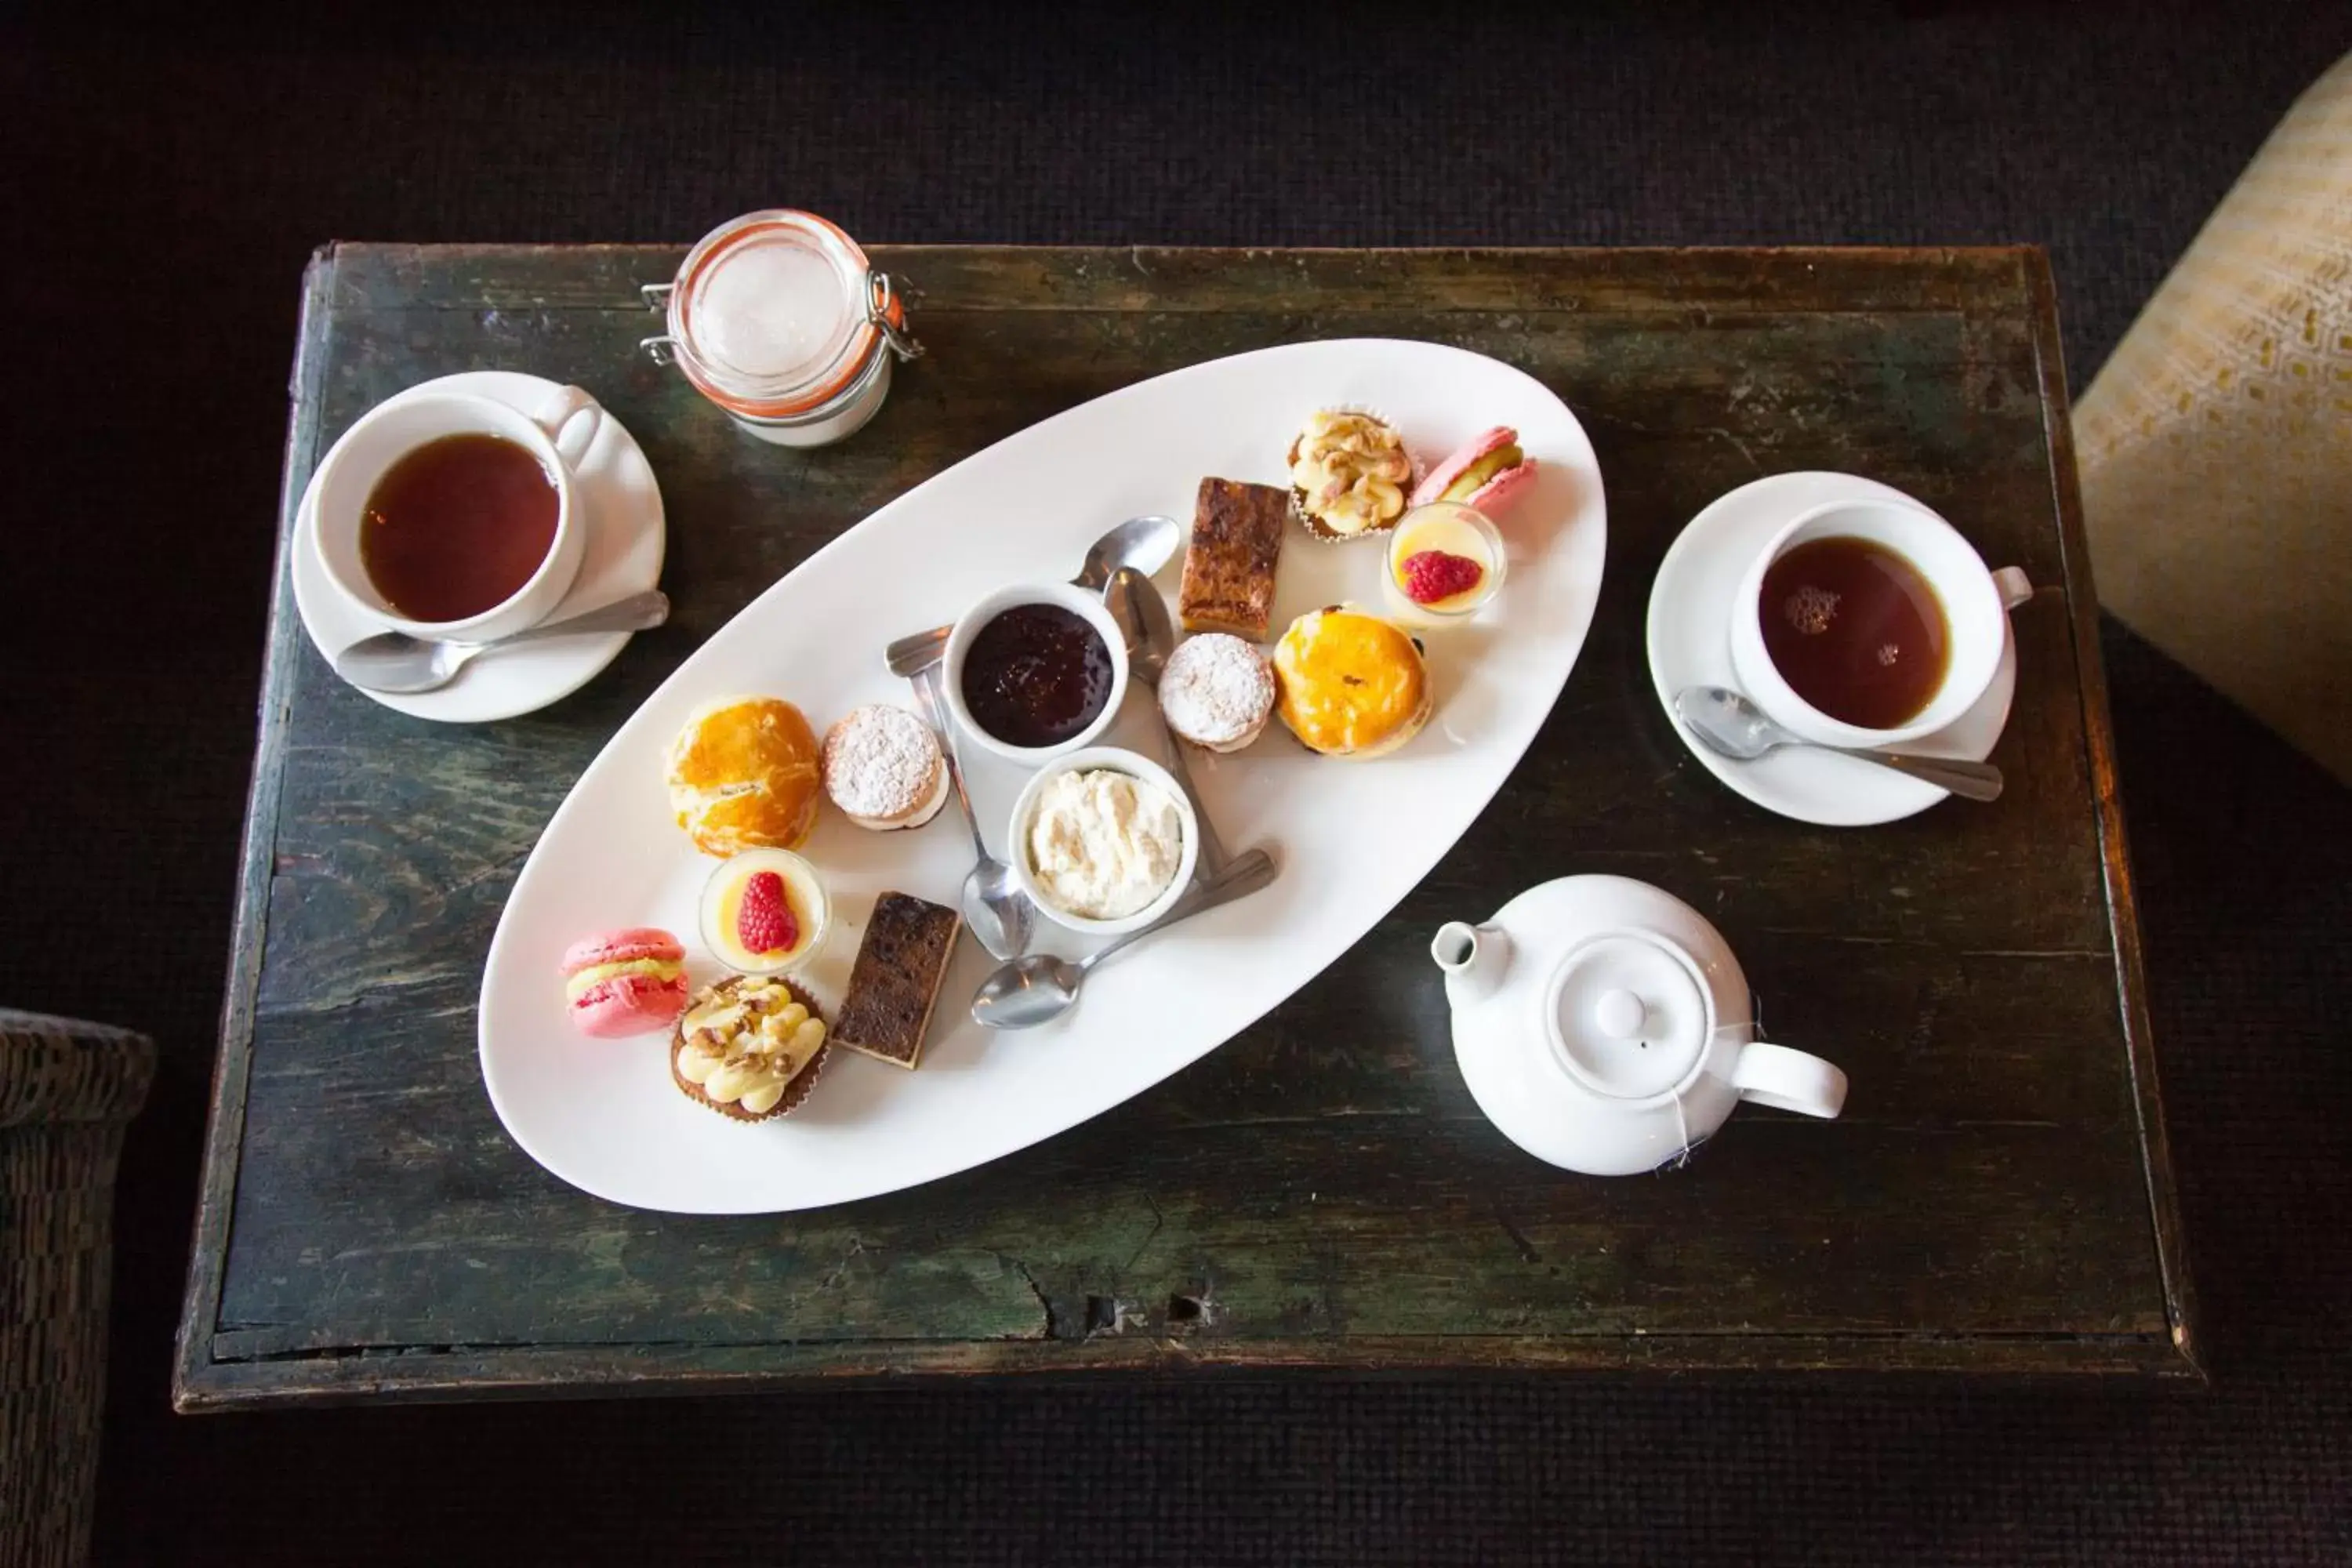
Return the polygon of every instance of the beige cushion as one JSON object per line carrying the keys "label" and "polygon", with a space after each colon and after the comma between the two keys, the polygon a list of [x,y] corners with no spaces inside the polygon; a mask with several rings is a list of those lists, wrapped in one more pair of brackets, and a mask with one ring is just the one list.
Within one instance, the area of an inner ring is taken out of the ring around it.
{"label": "beige cushion", "polygon": [[2162,285],[2081,402],[2074,420],[2097,592],[2106,608],[2348,782],[2352,782],[2352,57],[2346,57],[2297,101]]}

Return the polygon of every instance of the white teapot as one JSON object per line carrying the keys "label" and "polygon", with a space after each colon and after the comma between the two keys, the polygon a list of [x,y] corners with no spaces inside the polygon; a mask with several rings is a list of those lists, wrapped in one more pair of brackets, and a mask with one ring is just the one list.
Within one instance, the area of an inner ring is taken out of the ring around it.
{"label": "white teapot", "polygon": [[1819,1058],[1755,1038],[1749,986],[1721,933],[1687,904],[1645,883],[1614,876],[1585,875],[1553,880],[1520,893],[1482,926],[1450,921],[1437,931],[1431,952],[1444,975],[1457,1060],[1475,1100],[1498,1129],[1529,1153],[1565,1169],[1600,1175],[1637,1174],[1676,1163],[1718,1128],[1741,1099],[1822,1119],[1839,1115],[1848,1087],[1843,1072]]}

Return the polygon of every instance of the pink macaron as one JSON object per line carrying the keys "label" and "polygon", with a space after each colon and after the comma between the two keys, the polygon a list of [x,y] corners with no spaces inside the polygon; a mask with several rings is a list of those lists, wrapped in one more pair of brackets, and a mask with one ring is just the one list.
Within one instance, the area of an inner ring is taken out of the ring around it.
{"label": "pink macaron", "polygon": [[578,1030],[592,1037],[613,1037],[668,1029],[681,1014],[689,997],[682,946],[671,933],[656,928],[628,928],[589,937],[572,944],[562,956],[559,969],[566,980],[567,1012]]}
{"label": "pink macaron", "polygon": [[[1411,504],[1417,507],[1441,500],[1454,500],[1491,516],[1534,479],[1538,464],[1518,452],[1517,430],[1504,426],[1487,430],[1461,447],[1431,470],[1411,497]],[[1446,493],[1482,464],[1489,465],[1484,478],[1469,492],[1454,496]]]}

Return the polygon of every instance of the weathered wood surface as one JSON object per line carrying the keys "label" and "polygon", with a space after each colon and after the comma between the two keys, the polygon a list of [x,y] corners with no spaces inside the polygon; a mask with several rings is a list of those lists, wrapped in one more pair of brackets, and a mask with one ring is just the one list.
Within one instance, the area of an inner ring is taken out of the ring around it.
{"label": "weathered wood surface", "polygon": [[[337,247],[310,274],[281,527],[324,445],[374,402],[431,374],[519,368],[588,385],[639,436],[665,489],[676,616],[578,695],[526,720],[458,730],[403,719],[339,685],[296,624],[281,560],[236,951],[179,1374],[185,1406],[271,1398],[730,1386],[770,1377],[1180,1366],[1944,1368],[2189,1372],[2189,1304],[2144,1019],[2045,265],[2035,251],[1215,252],[917,247],[878,253],[909,289],[929,357],[904,372],[877,421],[845,447],[801,455],[752,443],[633,347],[651,329],[633,285],[669,275],[676,249]],[[1355,950],[1258,1026],[1136,1102],[1012,1159],[925,1188],[824,1212],[740,1219],[663,1216],[602,1205],[542,1173],[502,1134],[478,1081],[472,1004],[500,904],[542,825],[604,740],[696,644],[824,541],[944,466],[1049,414],[1174,366],[1273,342],[1360,333],[1424,337],[1494,354],[1547,381],[1587,424],[1610,489],[1609,575],[1589,646],[1529,758],[1452,856]],[[1715,495],[1762,473],[1812,467],[1860,470],[1916,494],[2045,588],[2015,616],[2023,669],[1997,805],[1950,805],[1867,833],[1809,829],[1749,807],[1682,752],[1648,689],[1641,633],[1650,578],[1675,532]],[[1684,1173],[1610,1183],[1562,1175],[1521,1156],[1480,1118],[1454,1068],[1426,933],[1547,876],[1610,870],[1660,883],[1711,914],[1743,957],[1776,1037],[1822,1049],[1853,1078],[1848,1115],[1826,1125],[1749,1109]]]}

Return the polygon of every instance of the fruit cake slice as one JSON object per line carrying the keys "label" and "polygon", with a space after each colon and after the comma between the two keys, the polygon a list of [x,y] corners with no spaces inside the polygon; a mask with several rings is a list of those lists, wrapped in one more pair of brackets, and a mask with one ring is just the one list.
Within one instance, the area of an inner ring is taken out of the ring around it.
{"label": "fruit cake slice", "polygon": [[1200,484],[1180,590],[1179,618],[1187,631],[1223,631],[1260,643],[1268,636],[1282,535],[1289,507],[1288,492],[1276,488],[1205,477]]}

